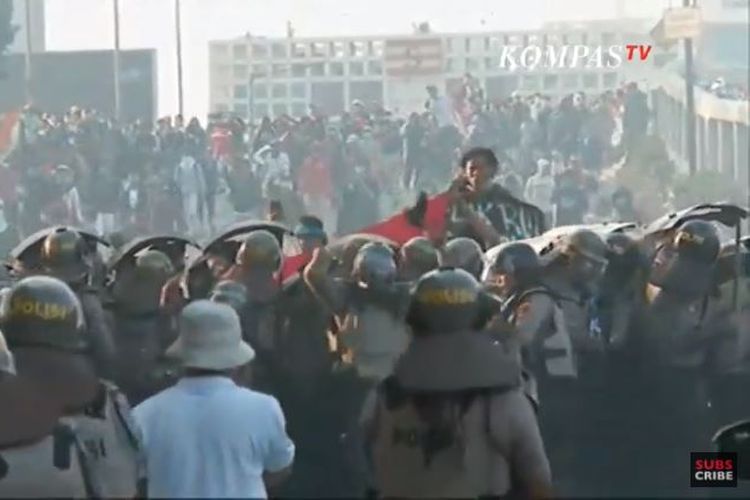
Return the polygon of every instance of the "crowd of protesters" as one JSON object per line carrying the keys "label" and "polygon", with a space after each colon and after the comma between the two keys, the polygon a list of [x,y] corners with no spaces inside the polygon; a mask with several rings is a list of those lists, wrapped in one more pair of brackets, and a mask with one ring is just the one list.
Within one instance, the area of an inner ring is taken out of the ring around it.
{"label": "crowd of protesters", "polygon": [[[381,106],[356,101],[339,117],[327,117],[312,104],[308,116],[264,118],[254,127],[238,118],[212,115],[205,127],[195,117],[186,124],[182,116],[160,119],[154,124],[140,121],[123,125],[90,110],[74,107],[60,117],[28,106],[21,115],[17,145],[6,157],[0,170],[5,219],[19,237],[53,224],[69,224],[107,234],[117,230],[132,234],[177,232],[204,239],[234,220],[267,217],[293,224],[305,213],[317,214],[333,234],[346,234],[396,211],[410,201],[416,191],[438,192],[450,183],[460,151],[477,146],[493,148],[501,162],[501,183],[515,196],[541,207],[555,226],[614,218],[636,219],[630,193],[622,189],[602,195],[598,189],[599,173],[622,157],[629,144],[648,131],[649,113],[645,95],[634,85],[592,97],[579,92],[556,100],[544,95],[512,95],[504,100],[489,102],[474,78],[467,74],[463,88],[452,95],[442,95],[434,85],[427,88],[424,112],[398,118]],[[12,238],[3,238],[4,246],[12,245]]]}

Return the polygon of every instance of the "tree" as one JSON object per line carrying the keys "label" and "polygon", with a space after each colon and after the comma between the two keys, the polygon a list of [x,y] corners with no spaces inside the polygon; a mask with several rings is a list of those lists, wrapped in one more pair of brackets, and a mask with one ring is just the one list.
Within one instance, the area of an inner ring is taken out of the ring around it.
{"label": "tree", "polygon": [[[2,57],[6,52],[8,48],[13,41],[18,27],[12,24],[13,4],[13,0],[0,0],[0,57]],[[0,77],[4,77],[4,71],[0,62]]]}

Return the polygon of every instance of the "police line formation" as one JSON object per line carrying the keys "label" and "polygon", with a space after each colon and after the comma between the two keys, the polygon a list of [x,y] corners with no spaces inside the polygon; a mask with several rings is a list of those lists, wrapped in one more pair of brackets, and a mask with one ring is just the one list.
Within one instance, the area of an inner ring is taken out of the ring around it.
{"label": "police line formation", "polygon": [[[7,345],[0,348],[0,496],[109,497],[158,496],[145,448],[129,409],[173,384],[189,363],[173,355],[180,317],[209,300],[237,312],[244,341],[255,351],[254,361],[233,374],[238,384],[274,395],[282,404],[297,451],[294,476],[276,494],[293,496],[502,497],[690,495],[686,464],[691,451],[746,448],[750,354],[749,242],[738,230],[747,212],[733,205],[707,204],[668,215],[648,225],[608,224],[557,228],[530,239],[506,242],[485,250],[473,239],[452,235],[440,245],[420,236],[401,245],[377,235],[355,234],[329,243],[320,223],[309,216],[293,231],[274,223],[248,221],[203,247],[175,235],[140,238],[114,249],[99,237],[67,227],[49,228],[25,240],[7,262],[14,280],[3,290],[1,328]],[[299,242],[307,260],[282,284],[278,278],[288,239]],[[736,227],[736,239],[722,244],[719,233]]]}

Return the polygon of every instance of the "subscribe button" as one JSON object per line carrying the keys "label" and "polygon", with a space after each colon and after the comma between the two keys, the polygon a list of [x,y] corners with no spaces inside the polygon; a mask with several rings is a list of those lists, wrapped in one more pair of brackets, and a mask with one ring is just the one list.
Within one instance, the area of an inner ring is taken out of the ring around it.
{"label": "subscribe button", "polygon": [[691,454],[691,487],[736,487],[738,479],[737,475],[738,471],[737,454],[729,452],[695,452]]}

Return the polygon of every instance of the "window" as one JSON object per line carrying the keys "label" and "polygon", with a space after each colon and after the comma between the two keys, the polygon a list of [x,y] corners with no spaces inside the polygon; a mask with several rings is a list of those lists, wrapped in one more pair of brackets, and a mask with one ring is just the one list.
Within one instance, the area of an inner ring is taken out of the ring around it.
{"label": "window", "polygon": [[326,43],[322,42],[315,42],[311,44],[311,53],[312,57],[326,57]]}
{"label": "window", "polygon": [[272,46],[272,56],[275,58],[286,58],[287,56],[287,48],[285,44],[281,43],[274,43]]}
{"label": "window", "polygon": [[453,58],[447,58],[445,61],[445,70],[446,72],[450,72],[454,71],[455,67],[455,59]]}
{"label": "window", "polygon": [[291,114],[295,117],[301,117],[306,115],[307,111],[307,105],[303,102],[293,102],[292,105]]}
{"label": "window", "polygon": [[272,66],[272,70],[271,72],[272,76],[279,77],[288,75],[289,70],[288,65],[284,64],[273,64]]}
{"label": "window", "polygon": [[376,57],[382,57],[384,52],[384,42],[382,41],[373,41],[372,44],[372,55]]}
{"label": "window", "polygon": [[583,77],[583,84],[585,88],[594,88],[598,86],[598,75],[596,74],[585,74]]}
{"label": "window", "polygon": [[248,89],[247,85],[235,85],[233,94],[234,98],[239,99],[246,99],[248,96]]}
{"label": "window", "polygon": [[339,62],[333,62],[329,64],[329,74],[333,76],[343,76],[344,74],[344,68],[343,63]]}
{"label": "window", "polygon": [[374,75],[378,75],[382,74],[383,70],[381,61],[369,61],[368,64],[368,70],[369,74]]}
{"label": "window", "polygon": [[521,88],[527,90],[534,90],[537,88],[539,81],[538,77],[534,75],[523,75],[521,78]]}
{"label": "window", "polygon": [[275,117],[279,117],[284,115],[288,113],[287,104],[278,103],[273,105],[273,114]]}
{"label": "window", "polygon": [[257,78],[260,77],[265,77],[268,73],[266,65],[260,64],[256,64],[252,65],[252,72],[253,76]]}
{"label": "window", "polygon": [[558,75],[545,75],[543,79],[543,86],[545,90],[550,90],[554,89],[558,86],[559,80]]}
{"label": "window", "polygon": [[563,75],[562,80],[563,87],[567,89],[571,89],[579,87],[579,79],[577,74],[566,74],[568,75]]}
{"label": "window", "polygon": [[497,69],[500,67],[500,63],[499,58],[493,57],[486,57],[485,60],[485,69],[489,71],[492,71]]}
{"label": "window", "polygon": [[616,42],[615,41],[616,38],[614,33],[602,33],[601,37],[602,45],[609,46],[607,45],[612,45]]}
{"label": "window", "polygon": [[234,45],[233,48],[233,57],[236,59],[247,59],[247,46],[243,44],[244,45]]}
{"label": "window", "polygon": [[353,57],[364,57],[367,52],[367,47],[365,43],[366,42],[356,41],[354,42],[350,42],[350,55]]}
{"label": "window", "polygon": [[364,74],[364,64],[361,62],[351,62],[349,66],[350,74],[350,75],[355,76],[363,76]]}
{"label": "window", "polygon": [[346,48],[344,42],[333,42],[331,45],[331,49],[333,57],[341,58],[345,57],[346,53]]}
{"label": "window", "polygon": [[293,77],[298,78],[302,78],[306,76],[306,65],[304,64],[296,63],[298,64],[292,64],[291,69],[292,78]]}
{"label": "window", "polygon": [[253,97],[256,99],[264,99],[268,97],[268,92],[267,85],[262,83],[255,83],[253,86]]}
{"label": "window", "polygon": [[306,44],[300,43],[296,42],[298,43],[293,43],[292,48],[292,56],[296,58],[299,58],[306,57],[307,53],[307,48]]}
{"label": "window", "polygon": [[611,72],[603,75],[603,86],[607,88],[612,88],[617,86],[618,77],[617,73],[613,72]]}
{"label": "window", "polygon": [[268,115],[268,106],[264,103],[257,104],[257,102],[253,108],[253,119],[258,120]]}
{"label": "window", "polygon": [[214,108],[216,112],[220,113],[224,113],[229,111],[229,106],[225,104],[221,103],[220,104],[216,104]]}
{"label": "window", "polygon": [[478,64],[476,59],[469,58],[465,58],[465,70],[468,72],[477,71],[478,69]]}
{"label": "window", "polygon": [[285,98],[287,94],[287,88],[285,84],[274,84],[272,88],[272,97],[275,98]]}
{"label": "window", "polygon": [[253,58],[266,58],[268,55],[268,50],[266,45],[255,43],[257,44],[253,44],[252,49]]}
{"label": "window", "polygon": [[324,76],[325,74],[325,67],[324,63],[315,63],[310,65],[310,75],[313,76]]}
{"label": "window", "polygon": [[447,38],[445,45],[446,53],[452,53],[454,50],[454,39],[452,38]]}
{"label": "window", "polygon": [[235,103],[234,106],[234,112],[238,115],[242,117],[244,117],[248,116],[248,108],[247,104],[241,103]]}
{"label": "window", "polygon": [[471,52],[471,42],[470,38],[466,38],[464,41],[464,46],[465,52]]}
{"label": "window", "polygon": [[490,51],[491,49],[491,41],[490,37],[485,37],[484,40],[484,50],[486,51]]}
{"label": "window", "polygon": [[248,78],[249,74],[248,73],[248,66],[244,64],[235,64],[233,70],[234,77],[238,79],[244,79]]}
{"label": "window", "polygon": [[291,96],[295,98],[306,98],[306,83],[296,82],[291,84]]}

